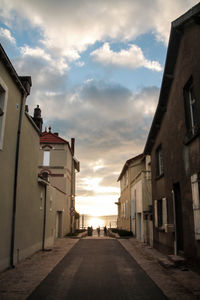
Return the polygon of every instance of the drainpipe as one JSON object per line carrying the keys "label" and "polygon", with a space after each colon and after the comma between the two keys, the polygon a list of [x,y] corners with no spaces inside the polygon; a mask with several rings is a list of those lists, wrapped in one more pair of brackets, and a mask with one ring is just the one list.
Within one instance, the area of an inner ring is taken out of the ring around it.
{"label": "drainpipe", "polygon": [[71,138],[71,151],[72,155],[71,172],[71,192],[70,203],[71,201],[70,206],[71,206],[70,209],[70,233],[73,233],[74,229],[73,231],[73,215],[72,215],[73,213],[71,209],[71,208],[75,206],[73,204],[74,197],[73,199],[74,195],[73,194],[74,190],[73,192],[74,176],[74,163],[73,159],[74,157],[75,143],[75,139],[73,138]]}
{"label": "drainpipe", "polygon": [[72,155],[72,159],[71,172],[71,195],[70,199],[71,205],[70,203],[71,208],[70,206],[70,231],[72,234],[74,230],[73,229],[73,212],[75,212],[71,210],[72,207],[74,207],[73,198],[74,197],[73,192],[73,182],[74,178],[73,174],[74,170],[73,163],[73,157]]}
{"label": "drainpipe", "polygon": [[42,251],[45,251],[45,243],[46,227],[46,202],[47,198],[46,200],[47,196],[47,186],[45,183],[44,188],[45,186],[44,201],[44,210],[43,225],[43,232],[42,247]]}
{"label": "drainpipe", "polygon": [[174,245],[174,255],[177,255],[177,235],[176,220],[176,214],[175,199],[174,190],[172,190],[173,207],[174,221],[175,236]]}
{"label": "drainpipe", "polygon": [[15,221],[16,217],[17,193],[17,187],[18,175],[19,155],[20,140],[21,132],[22,121],[23,107],[24,100],[26,96],[24,92],[23,93],[21,98],[20,109],[19,120],[18,124],[17,139],[16,147],[15,160],[14,182],[13,195],[13,203],[12,218],[11,237],[10,259],[10,267],[14,268],[14,251],[15,233],[15,227],[16,223]]}

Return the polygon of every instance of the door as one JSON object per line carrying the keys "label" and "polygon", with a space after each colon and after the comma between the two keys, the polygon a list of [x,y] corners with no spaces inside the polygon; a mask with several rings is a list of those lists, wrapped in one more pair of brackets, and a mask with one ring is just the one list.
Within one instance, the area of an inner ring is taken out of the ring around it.
{"label": "door", "polygon": [[56,217],[56,238],[58,238],[62,236],[62,212],[58,211],[57,210]]}
{"label": "door", "polygon": [[174,196],[175,206],[175,215],[176,223],[175,221],[176,229],[176,239],[177,239],[176,243],[177,249],[177,253],[181,251],[182,253],[184,249],[183,237],[183,233],[182,218],[182,205],[180,188],[180,184],[178,183],[177,183],[173,185]]}
{"label": "door", "polygon": [[142,226],[141,213],[137,213],[137,238],[140,242],[142,239]]}

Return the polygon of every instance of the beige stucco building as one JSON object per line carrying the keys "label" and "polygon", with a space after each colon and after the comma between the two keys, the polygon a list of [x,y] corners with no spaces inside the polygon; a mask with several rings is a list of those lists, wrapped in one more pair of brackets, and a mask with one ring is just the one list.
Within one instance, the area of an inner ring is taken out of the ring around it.
{"label": "beige stucco building", "polygon": [[44,189],[38,182],[38,167],[40,133],[31,118],[25,110],[26,97],[29,95],[31,86],[31,77],[19,77],[8,58],[2,47],[0,46],[1,59],[0,64],[0,106],[1,110],[0,123],[0,163],[1,167],[0,178],[1,201],[0,220],[1,224],[0,229],[1,240],[0,255],[0,270],[12,266],[18,261],[31,254],[42,247],[43,225],[43,214],[40,208],[40,196]]}
{"label": "beige stucco building", "polygon": [[64,139],[60,137],[58,133],[51,133],[51,126],[48,131],[44,131],[41,136],[40,141],[40,152],[39,171],[40,175],[47,174],[51,186],[62,193],[64,198],[63,198],[62,202],[56,199],[56,232],[55,234],[57,238],[64,235],[75,230],[76,225],[75,218],[75,189],[76,171],[79,172],[79,163],[74,156],[75,144],[75,140],[73,137],[71,140],[71,145]]}
{"label": "beige stucco building", "polygon": [[118,181],[120,181],[120,197],[117,203],[118,207],[118,228],[127,230],[132,231],[135,237],[140,241],[145,242],[152,245],[153,240],[152,229],[153,231],[152,222],[152,206],[151,189],[150,166],[150,161],[149,157],[142,154],[137,156],[126,161],[120,174]]}
{"label": "beige stucco building", "polygon": [[[69,188],[69,182],[65,186],[64,182],[58,183],[54,177],[47,177],[38,175],[38,167],[41,156],[40,141],[42,120],[40,115],[39,123],[28,114],[28,108],[26,105],[26,99],[30,92],[31,84],[31,77],[19,77],[1,45],[0,46],[0,151],[0,164],[1,168],[0,177],[0,199],[1,203],[0,218],[0,234],[1,238],[0,257],[0,271],[12,266],[38,250],[47,248],[52,246],[56,237],[62,236],[69,232],[70,222],[69,217],[64,217],[64,211],[68,216],[69,196],[73,205],[75,193],[75,170],[79,169],[79,164],[72,154],[72,147],[66,146],[71,154],[66,157],[66,167],[58,161],[64,157],[62,150],[55,151],[59,152],[61,158],[57,157],[53,158],[54,166],[62,166],[62,170],[72,183]],[[57,174],[61,171],[52,168],[51,173]],[[62,148],[62,145],[57,145],[56,149]],[[72,218],[72,227],[73,225],[73,216]]]}

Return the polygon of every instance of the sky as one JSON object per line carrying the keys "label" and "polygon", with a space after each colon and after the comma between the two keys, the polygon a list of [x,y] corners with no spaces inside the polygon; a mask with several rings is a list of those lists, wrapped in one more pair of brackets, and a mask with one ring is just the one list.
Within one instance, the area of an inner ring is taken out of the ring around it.
{"label": "sky", "polygon": [[143,152],[145,144],[157,104],[165,61],[170,30],[171,22],[195,5],[198,1],[190,0],[68,0],[0,0],[0,41],[17,72],[21,76],[32,76],[31,94],[27,99],[30,115],[38,103],[42,111],[44,126],[51,126],[53,132],[59,132],[60,136],[69,141],[73,136],[76,140],[75,155],[80,162],[81,170],[77,175],[76,202],[76,209],[82,214],[90,214],[95,216],[117,214],[117,207],[114,203],[118,201],[120,192],[117,180],[125,161]]}

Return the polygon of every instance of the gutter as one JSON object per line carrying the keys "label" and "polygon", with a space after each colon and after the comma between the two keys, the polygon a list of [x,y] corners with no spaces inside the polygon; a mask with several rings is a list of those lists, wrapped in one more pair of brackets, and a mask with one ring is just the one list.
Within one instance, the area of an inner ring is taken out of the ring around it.
{"label": "gutter", "polygon": [[11,234],[11,239],[10,258],[10,267],[13,268],[15,267],[14,262],[14,253],[15,233],[15,225],[16,214],[17,194],[18,173],[19,157],[20,138],[21,134],[22,120],[23,107],[24,99],[26,98],[26,94],[23,92],[22,94],[20,106],[20,110],[18,127],[17,136],[16,150],[15,159],[15,165],[14,180],[13,199],[12,221]]}

